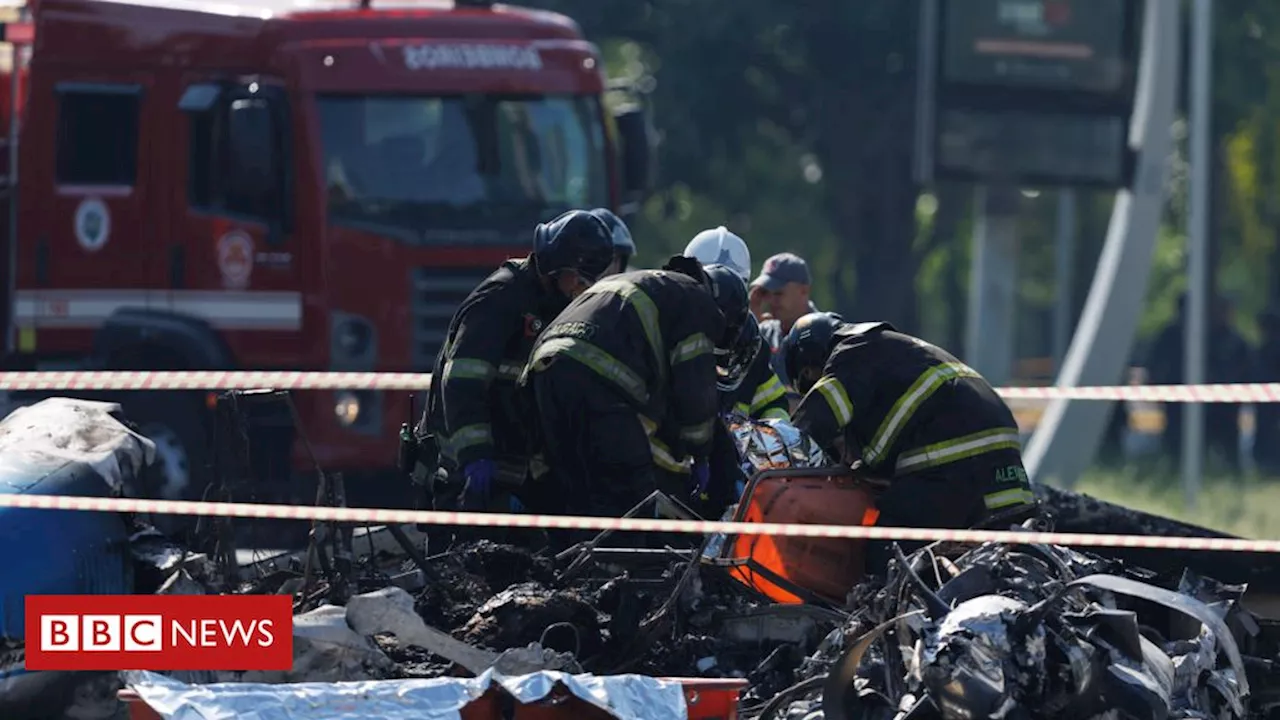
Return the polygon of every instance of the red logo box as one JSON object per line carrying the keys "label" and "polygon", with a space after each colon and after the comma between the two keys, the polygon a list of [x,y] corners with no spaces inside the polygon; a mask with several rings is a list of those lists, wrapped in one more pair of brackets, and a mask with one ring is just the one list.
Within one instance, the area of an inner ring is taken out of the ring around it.
{"label": "red logo box", "polygon": [[236,595],[214,596],[180,595],[42,595],[25,597],[25,668],[30,671],[209,670],[248,671],[290,670],[293,663],[292,630],[292,597],[285,595]]}

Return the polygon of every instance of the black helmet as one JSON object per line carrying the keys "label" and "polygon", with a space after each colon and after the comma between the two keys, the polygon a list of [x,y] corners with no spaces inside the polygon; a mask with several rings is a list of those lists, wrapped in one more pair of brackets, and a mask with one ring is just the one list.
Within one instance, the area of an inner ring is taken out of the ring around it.
{"label": "black helmet", "polygon": [[594,215],[584,210],[569,210],[550,222],[538,224],[534,233],[534,255],[537,269],[540,274],[549,276],[565,270],[573,270],[589,282],[596,282],[613,261],[613,240],[607,224]]}
{"label": "black helmet", "polygon": [[725,333],[716,344],[717,349],[728,351],[733,349],[750,315],[748,290],[745,281],[727,265],[713,264],[705,267],[704,271],[710,291],[725,320]]}
{"label": "black helmet", "polygon": [[610,230],[615,252],[625,258],[629,258],[635,254],[636,248],[632,235],[624,221],[607,208],[596,208],[590,213],[603,221]]}
{"label": "black helmet", "polygon": [[748,312],[746,322],[741,328],[736,341],[727,349],[716,348],[715,352],[717,364],[717,386],[720,391],[728,393],[737,391],[759,354],[762,344],[759,324],[754,315]]}
{"label": "black helmet", "polygon": [[783,341],[780,350],[783,354],[785,371],[793,387],[802,394],[807,393],[818,378],[809,373],[807,378],[805,370],[821,370],[825,365],[829,355],[831,343],[836,331],[844,323],[840,315],[829,312],[815,312],[804,315],[797,320]]}

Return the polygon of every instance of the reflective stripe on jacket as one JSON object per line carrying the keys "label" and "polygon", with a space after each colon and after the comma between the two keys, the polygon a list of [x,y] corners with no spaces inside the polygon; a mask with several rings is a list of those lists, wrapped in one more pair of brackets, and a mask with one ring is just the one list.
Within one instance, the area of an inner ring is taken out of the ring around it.
{"label": "reflective stripe on jacket", "polygon": [[545,290],[528,259],[506,261],[468,295],[453,316],[445,340],[436,361],[428,397],[425,412],[429,426],[435,432],[442,456],[462,467],[477,459],[496,459],[500,455],[525,456],[534,449],[527,418],[523,416],[518,382],[538,333],[567,303],[555,293]]}
{"label": "reflective stripe on jacket", "polygon": [[721,399],[722,410],[733,410],[754,419],[790,419],[787,390],[771,365],[771,350],[766,340],[762,337],[760,350],[747,372],[746,376],[737,390],[723,395]]}
{"label": "reflective stripe on jacket", "polygon": [[570,358],[595,372],[620,390],[643,417],[654,418],[662,430],[656,434],[676,445],[668,448],[674,460],[687,454],[701,456],[708,452],[717,408],[714,341],[724,330],[724,321],[711,296],[697,280],[680,273],[658,270],[641,270],[608,277],[594,285],[572,303],[544,330],[533,352],[528,371],[536,372],[557,357]]}
{"label": "reflective stripe on jacket", "polygon": [[868,468],[888,476],[919,472],[995,451],[1020,451],[1021,445],[1016,420],[1007,405],[978,373],[942,349],[883,324],[845,325],[838,332],[822,375],[794,412],[794,423],[830,451],[838,438],[844,441],[845,455],[857,454]]}

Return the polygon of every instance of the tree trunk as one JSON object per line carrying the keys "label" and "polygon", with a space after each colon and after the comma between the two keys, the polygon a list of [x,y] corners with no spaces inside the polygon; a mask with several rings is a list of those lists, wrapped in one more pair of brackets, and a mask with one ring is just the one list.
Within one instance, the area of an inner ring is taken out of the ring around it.
{"label": "tree trunk", "polygon": [[[838,265],[826,275],[839,307],[850,320],[886,320],[909,332],[917,330],[916,278],[919,262],[913,250],[917,189],[911,173],[915,101],[915,63],[918,17],[917,5],[896,0],[864,0],[856,4],[843,0],[802,3],[801,25],[808,40],[810,68],[819,82],[813,101],[814,150],[824,169],[825,201],[830,223],[839,242]],[[853,263],[854,287],[846,287],[848,263]]]}
{"label": "tree trunk", "polygon": [[[845,287],[840,267],[832,269],[833,291],[849,319],[890,321],[905,332],[914,332],[918,323],[918,301],[915,284],[920,262],[914,251],[917,186],[912,176],[912,152],[914,117],[914,83],[903,77],[885,76],[897,86],[875,89],[864,87],[865,94],[830,88],[819,110],[820,138],[817,144],[827,180],[827,206],[837,237],[841,239],[840,263],[853,262],[856,280],[854,288]],[[888,103],[868,102],[867,96],[888,99]]]}
{"label": "tree trunk", "polygon": [[[915,283],[919,262],[913,251],[916,187],[910,175],[910,157],[903,153],[884,153],[868,158],[857,158],[858,152],[849,138],[836,138],[824,160],[827,167],[842,166],[839,171],[828,173],[828,206],[834,228],[841,242],[837,266],[826,274],[838,303],[837,309],[851,320],[887,320],[908,333],[914,331],[917,323],[917,301]],[[854,264],[857,279],[853,288],[847,287],[842,269],[848,261]]]}
{"label": "tree trunk", "polygon": [[917,188],[911,177],[910,155],[906,153],[886,153],[868,165],[866,177],[879,179],[879,183],[863,185],[867,202],[861,203],[861,222],[855,226],[860,237],[854,248],[857,283],[855,290],[855,306],[870,317],[887,320],[906,332],[918,332],[918,299],[915,282],[919,269],[919,260],[913,250]]}

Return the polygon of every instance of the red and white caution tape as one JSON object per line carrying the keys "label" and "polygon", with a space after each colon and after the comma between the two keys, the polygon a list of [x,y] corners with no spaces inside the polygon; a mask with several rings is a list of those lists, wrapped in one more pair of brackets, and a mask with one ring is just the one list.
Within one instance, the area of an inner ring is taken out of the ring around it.
{"label": "red and white caution tape", "polygon": [[[124,391],[155,390],[249,390],[269,388],[283,390],[325,390],[348,389],[400,391],[425,391],[430,387],[431,375],[426,373],[313,372],[287,371],[42,371],[38,372],[0,372],[0,390],[15,391],[41,390]],[[1280,402],[1280,383],[1254,384],[1233,384],[1064,387],[1009,387],[997,389],[1005,399],[1042,400],[1062,399],[1167,402],[1240,403]]]}
{"label": "red and white caution tape", "polygon": [[1007,387],[996,390],[1005,399],[1051,400],[1055,399],[1110,400],[1188,403],[1247,403],[1280,402],[1280,383],[1241,383],[1237,384],[1114,386],[1078,387]]}
{"label": "red and white caution tape", "polygon": [[319,372],[286,371],[42,371],[38,372],[0,372],[0,390],[14,391],[35,390],[96,390],[125,391],[154,390],[254,390],[258,389],[301,390],[343,389],[425,391],[430,387],[431,375],[424,373]]}
{"label": "red and white caution tape", "polygon": [[875,540],[937,541],[973,543],[997,542],[1075,546],[1145,548],[1212,551],[1280,553],[1280,540],[1029,532],[764,523],[515,514],[501,513],[468,513],[361,508],[335,508],[327,507],[35,495],[0,495],[0,507],[36,509],[303,520],[383,525],[411,523],[452,526],[707,534],[714,533]]}

